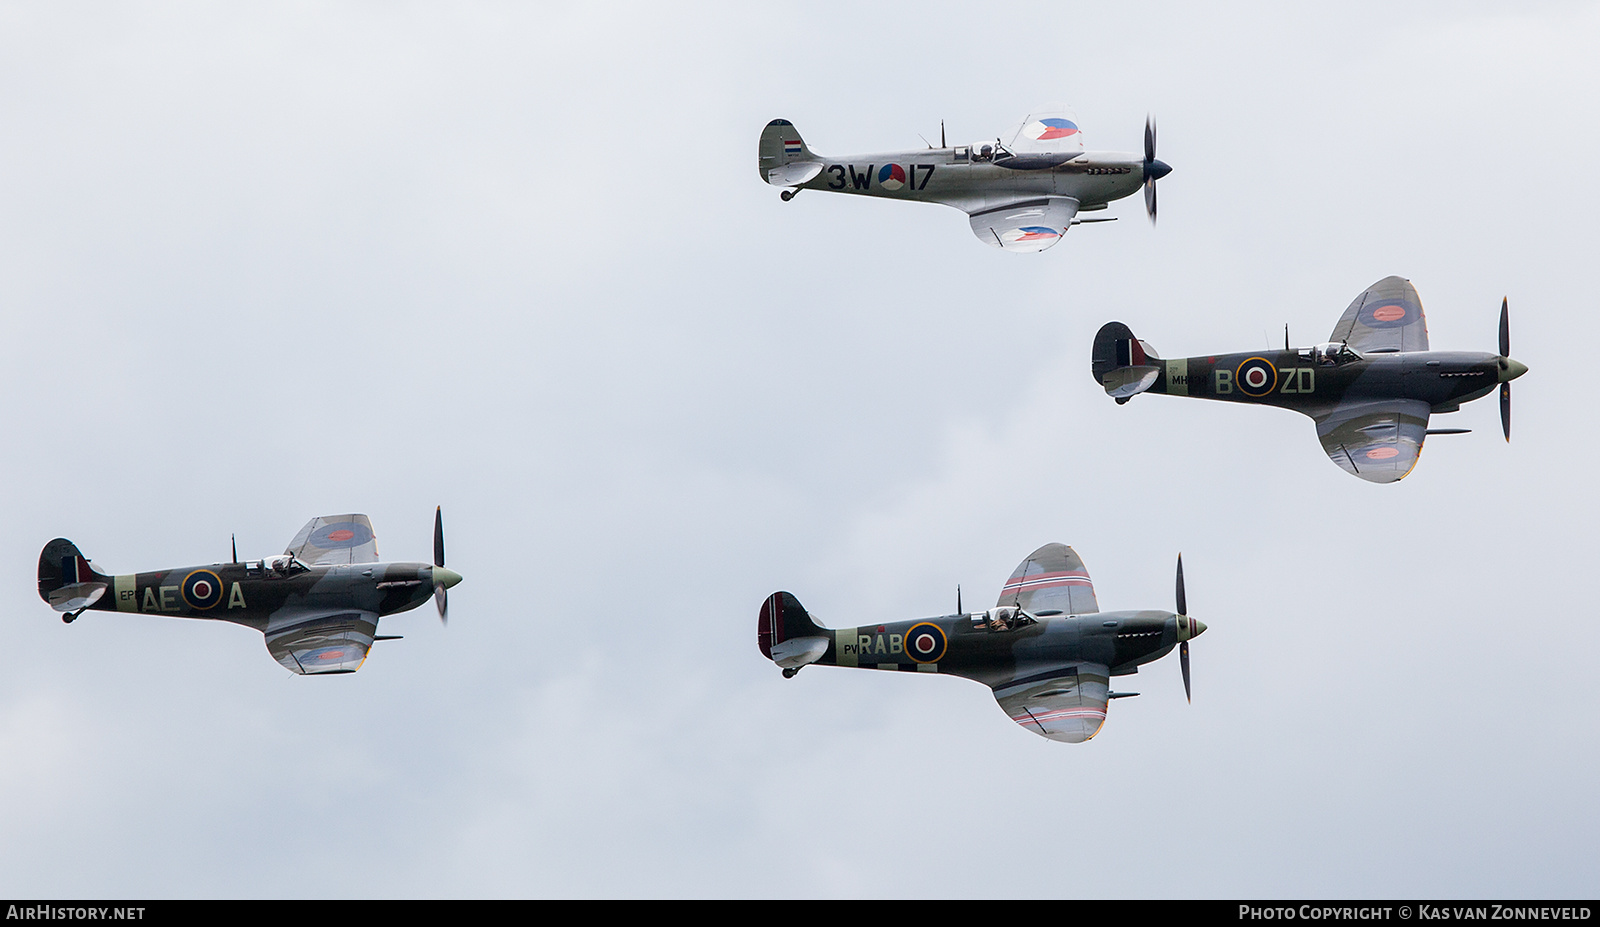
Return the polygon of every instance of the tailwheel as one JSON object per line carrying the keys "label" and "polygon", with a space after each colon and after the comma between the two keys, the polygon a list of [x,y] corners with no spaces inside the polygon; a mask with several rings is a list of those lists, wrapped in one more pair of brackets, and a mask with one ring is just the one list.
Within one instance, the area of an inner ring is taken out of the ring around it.
{"label": "tailwheel", "polygon": [[793,678],[798,672],[800,668],[784,668],[782,671],[784,678]]}

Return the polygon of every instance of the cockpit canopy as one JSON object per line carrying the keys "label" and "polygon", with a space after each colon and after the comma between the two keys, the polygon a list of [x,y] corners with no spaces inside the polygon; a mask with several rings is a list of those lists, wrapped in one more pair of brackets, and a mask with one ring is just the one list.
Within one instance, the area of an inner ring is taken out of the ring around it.
{"label": "cockpit canopy", "polygon": [[985,629],[993,631],[1009,631],[1036,623],[1034,618],[1021,608],[1014,606],[999,606],[973,616],[972,621],[975,629]]}
{"label": "cockpit canopy", "polygon": [[968,146],[959,146],[953,149],[953,158],[956,163],[967,162],[974,163],[997,162],[1012,158],[1014,154],[997,140],[992,143],[978,143]]}
{"label": "cockpit canopy", "polygon": [[1329,342],[1321,344],[1309,349],[1300,351],[1301,356],[1312,361],[1320,366],[1335,366],[1363,359],[1361,355],[1344,343]]}
{"label": "cockpit canopy", "polygon": [[292,555],[286,553],[266,559],[265,564],[269,572],[285,576],[307,571],[310,569]]}

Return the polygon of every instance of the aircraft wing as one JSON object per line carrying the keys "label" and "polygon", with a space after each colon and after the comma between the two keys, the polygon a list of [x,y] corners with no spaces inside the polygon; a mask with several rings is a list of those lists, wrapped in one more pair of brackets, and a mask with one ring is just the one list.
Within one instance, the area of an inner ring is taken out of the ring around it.
{"label": "aircraft wing", "polygon": [[376,634],[378,615],[368,611],[339,609],[297,612],[273,617],[264,632],[267,648],[274,659],[294,673],[305,675],[356,672],[364,662]]}
{"label": "aircraft wing", "polygon": [[1014,722],[1035,733],[1053,740],[1080,744],[1096,735],[1105,721],[1109,695],[1109,668],[1100,664],[1079,662],[1062,667],[1048,678],[1032,678],[1025,681],[996,687],[993,691],[998,702]]}
{"label": "aircraft wing", "polygon": [[1027,557],[1014,571],[1001,592],[997,606],[1018,606],[1035,615],[1048,611],[1074,615],[1097,613],[1098,607],[1091,580],[1082,561],[1070,547],[1057,543],[1044,545]]}
{"label": "aircraft wing", "polygon": [[1418,294],[1409,281],[1397,276],[1390,276],[1372,285],[1351,303],[1334,328],[1330,341],[1347,343],[1350,347],[1362,353],[1429,350],[1426,323]]}
{"label": "aircraft wing", "polygon": [[1017,153],[1078,153],[1084,150],[1083,138],[1073,113],[1065,108],[1053,107],[1045,111],[1028,115],[1008,139],[1002,141],[1006,148]]}
{"label": "aircraft wing", "polygon": [[1416,464],[1424,442],[1431,408],[1427,403],[1415,400],[1384,399],[1365,402],[1354,401],[1340,404],[1332,411],[1315,417],[1319,440],[1331,459],[1344,470],[1371,482],[1384,483],[1395,482],[1405,477]]}
{"label": "aircraft wing", "polygon": [[1071,224],[1079,208],[1078,200],[1068,197],[1049,196],[1024,199],[997,205],[991,203],[968,212],[973,233],[986,243],[1009,251],[1036,252],[1044,250],[1059,242]]}
{"label": "aircraft wing", "polygon": [[286,551],[307,565],[339,565],[378,562],[379,558],[372,526],[369,518],[361,513],[329,516],[320,516],[307,523],[290,543]]}

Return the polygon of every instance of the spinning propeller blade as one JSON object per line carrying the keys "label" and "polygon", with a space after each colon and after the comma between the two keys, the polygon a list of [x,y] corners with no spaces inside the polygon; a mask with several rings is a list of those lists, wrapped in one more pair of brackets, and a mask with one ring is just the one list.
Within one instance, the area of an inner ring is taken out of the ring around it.
{"label": "spinning propeller blade", "polygon": [[1156,223],[1157,211],[1156,181],[1170,173],[1172,167],[1156,159],[1156,130],[1152,119],[1147,117],[1144,139],[1144,160],[1143,164],[1144,196],[1147,212],[1153,225]]}
{"label": "spinning propeller blade", "polygon": [[1178,556],[1176,575],[1176,601],[1178,614],[1186,616],[1186,599],[1181,556],[1181,552]]}
{"label": "spinning propeller blade", "polygon": [[[442,569],[445,565],[445,552],[442,521],[442,505],[436,508],[436,518],[434,532],[434,567]],[[448,604],[447,587],[444,582],[436,580],[434,586],[434,597],[442,624],[447,625]]]}
{"label": "spinning propeller blade", "polygon": [[1177,623],[1179,642],[1179,658],[1185,689],[1186,697],[1192,704],[1191,673],[1188,641],[1207,630],[1204,623],[1190,619],[1187,614],[1187,603],[1183,575],[1181,553],[1177,560],[1176,583]]}
{"label": "spinning propeller blade", "polygon": [[1501,356],[1509,358],[1509,332],[1508,309],[1508,299],[1503,297],[1499,333],[1499,348]]}
{"label": "spinning propeller blade", "polygon": [[[1180,663],[1185,689],[1186,699],[1192,703],[1191,676],[1188,641],[1184,639],[1179,646]],[[1178,614],[1183,618],[1187,618],[1186,597],[1183,576],[1181,552],[1178,557],[1176,576],[1176,601]]]}
{"label": "spinning propeller blade", "polygon": [[[1505,440],[1509,442],[1511,430],[1511,390],[1509,381],[1501,383],[1500,392],[1500,412]],[[1509,358],[1509,335],[1508,300],[1503,298],[1499,332],[1499,345],[1501,358]]]}
{"label": "spinning propeller blade", "polygon": [[445,552],[442,523],[442,506],[436,508],[436,519],[434,533],[434,565],[440,567],[445,566]]}

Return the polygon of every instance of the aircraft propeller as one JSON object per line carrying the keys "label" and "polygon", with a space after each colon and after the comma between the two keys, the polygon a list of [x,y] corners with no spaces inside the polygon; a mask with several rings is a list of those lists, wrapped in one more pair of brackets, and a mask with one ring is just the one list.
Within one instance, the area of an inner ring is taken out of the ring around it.
{"label": "aircraft propeller", "polygon": [[1176,582],[1176,597],[1180,664],[1185,688],[1186,698],[1192,703],[1190,662],[1188,640],[1206,631],[1206,626],[1201,622],[1190,619],[1187,615],[1186,598],[1183,574],[1181,552],[1177,559]]}
{"label": "aircraft propeller", "polygon": [[[1500,412],[1505,439],[1509,442],[1511,430],[1511,392],[1509,379],[1500,384]],[[1503,362],[1509,358],[1509,335],[1508,300],[1503,298],[1499,330],[1499,349],[1502,360],[1502,367],[1506,366]]]}
{"label": "aircraft propeller", "polygon": [[1148,214],[1153,225],[1156,223],[1157,210],[1156,181],[1170,173],[1173,168],[1155,158],[1156,140],[1156,130],[1152,119],[1147,117],[1144,139],[1143,184],[1145,202]]}
{"label": "aircraft propeller", "polygon": [[[442,506],[436,508],[436,519],[434,531],[434,566],[442,570],[445,565],[445,553],[442,522]],[[447,617],[448,607],[446,583],[440,579],[436,579],[434,585],[434,596],[442,624],[447,625]]]}

